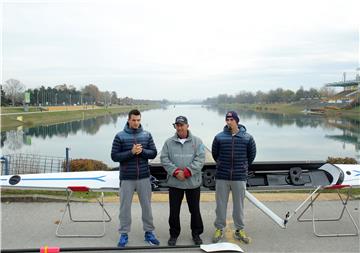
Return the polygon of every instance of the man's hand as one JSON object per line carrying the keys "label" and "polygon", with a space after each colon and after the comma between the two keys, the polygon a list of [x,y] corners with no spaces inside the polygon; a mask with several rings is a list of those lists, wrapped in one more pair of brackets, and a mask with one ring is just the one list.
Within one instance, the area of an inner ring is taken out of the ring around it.
{"label": "man's hand", "polygon": [[181,181],[185,181],[186,179],[184,173],[184,171],[183,170],[179,170],[177,174],[176,173],[176,178]]}
{"label": "man's hand", "polygon": [[142,151],[142,145],[140,144],[133,144],[133,147],[131,151],[134,155],[137,155],[141,153]]}
{"label": "man's hand", "polygon": [[191,172],[186,166],[183,170],[184,172],[184,176],[186,179],[192,176]]}
{"label": "man's hand", "polygon": [[140,154],[140,152],[141,154],[143,149],[141,144],[137,144],[137,151],[136,155]]}

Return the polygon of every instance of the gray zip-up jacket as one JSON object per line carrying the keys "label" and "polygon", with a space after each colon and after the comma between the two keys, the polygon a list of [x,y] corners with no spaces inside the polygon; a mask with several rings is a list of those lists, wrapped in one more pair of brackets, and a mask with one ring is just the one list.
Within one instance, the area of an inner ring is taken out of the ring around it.
{"label": "gray zip-up jacket", "polygon": [[[167,186],[183,189],[193,189],[201,186],[202,182],[202,174],[201,172],[205,162],[205,147],[202,142],[201,139],[191,134],[190,130],[188,133],[188,137],[184,144],[180,142],[176,133],[174,136],[166,140],[163,146],[161,153],[160,159],[163,166],[168,173]],[[186,167],[191,171],[191,176],[184,181],[179,180],[173,176],[174,173],[177,168],[183,168]]]}

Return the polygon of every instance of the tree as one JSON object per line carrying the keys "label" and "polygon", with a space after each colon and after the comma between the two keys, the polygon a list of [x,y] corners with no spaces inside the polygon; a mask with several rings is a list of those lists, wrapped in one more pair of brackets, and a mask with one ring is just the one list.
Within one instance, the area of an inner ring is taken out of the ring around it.
{"label": "tree", "polygon": [[289,90],[285,90],[283,93],[285,100],[283,101],[287,102],[291,102],[294,101],[295,93],[291,90],[287,89]]}
{"label": "tree", "polygon": [[266,93],[259,90],[256,93],[255,98],[255,102],[258,103],[266,103],[267,101],[267,95]]}
{"label": "tree", "polygon": [[11,101],[5,97],[5,93],[3,89],[3,87],[4,86],[0,85],[1,95],[1,106],[4,106],[9,105]]}
{"label": "tree", "polygon": [[218,94],[217,100],[217,104],[225,104],[229,102],[229,96],[226,94],[220,94],[219,96]]}
{"label": "tree", "polygon": [[319,98],[320,96],[318,92],[315,88],[310,88],[309,93],[310,98]]}
{"label": "tree", "polygon": [[302,98],[306,97],[305,96],[305,93],[303,88],[302,86],[296,91],[295,96],[295,100],[298,101]]}
{"label": "tree", "polygon": [[83,88],[82,93],[83,94],[92,98],[94,102],[99,102],[101,97],[101,93],[97,86],[93,84],[89,84]]}
{"label": "tree", "polygon": [[279,88],[276,90],[270,90],[267,97],[268,101],[268,103],[276,103],[280,101],[281,97],[282,90],[283,89]]}
{"label": "tree", "polygon": [[118,104],[118,102],[117,93],[114,91],[112,91],[111,94],[111,104]]}
{"label": "tree", "polygon": [[329,98],[335,95],[336,94],[336,90],[335,89],[331,87],[324,86],[320,88],[319,93],[320,96],[325,98]]}
{"label": "tree", "polygon": [[16,103],[19,103],[23,101],[23,93],[25,89],[25,86],[18,80],[14,79],[10,79],[6,81],[4,87],[5,97],[11,100],[13,106],[15,106]]}
{"label": "tree", "polygon": [[111,103],[111,95],[109,91],[104,91],[106,92],[101,92],[101,100],[104,104],[106,106]]}

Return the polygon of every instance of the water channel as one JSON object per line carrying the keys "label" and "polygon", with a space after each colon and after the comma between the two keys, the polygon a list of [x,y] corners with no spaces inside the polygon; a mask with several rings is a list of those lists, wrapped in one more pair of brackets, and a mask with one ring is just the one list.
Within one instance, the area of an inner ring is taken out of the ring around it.
{"label": "water channel", "polygon": [[[307,115],[290,115],[263,113],[258,113],[250,111],[239,111],[240,123],[246,126],[248,132],[253,135],[257,144],[257,161],[326,160],[328,156],[360,158],[360,121],[339,119],[329,119],[321,116]],[[110,154],[112,142],[116,133],[124,128],[128,115],[122,114],[101,116],[91,119],[70,122],[53,125],[1,132],[1,142],[2,154],[26,153],[64,157],[66,147],[70,147],[70,158],[88,158],[102,161],[112,168],[118,165],[111,161]],[[172,125],[176,116],[183,115],[188,118],[191,131],[202,139],[205,145],[210,148],[213,138],[224,127],[224,120],[225,110],[209,108],[199,105],[171,105],[166,108],[150,110],[142,112],[142,124],[144,129],[152,133],[158,152],[167,138],[174,134],[174,129]]]}

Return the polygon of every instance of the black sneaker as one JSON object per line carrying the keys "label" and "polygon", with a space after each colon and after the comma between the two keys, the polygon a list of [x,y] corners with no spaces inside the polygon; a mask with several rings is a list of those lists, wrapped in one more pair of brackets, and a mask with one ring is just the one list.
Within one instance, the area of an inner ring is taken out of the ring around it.
{"label": "black sneaker", "polygon": [[178,237],[170,237],[168,241],[168,246],[176,246],[177,238]]}
{"label": "black sneaker", "polygon": [[192,238],[195,244],[195,245],[199,245],[203,244],[203,242],[199,235],[193,235],[193,238]]}

